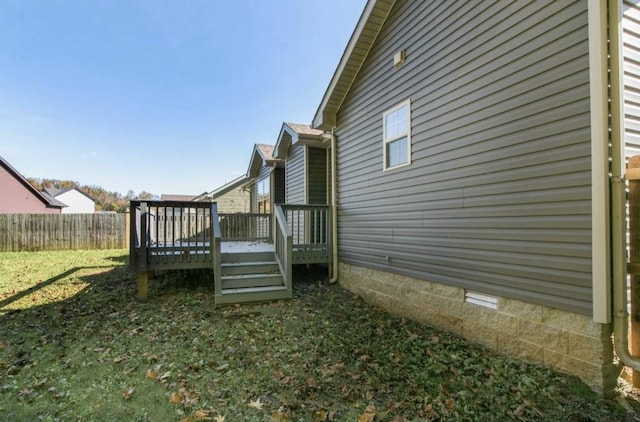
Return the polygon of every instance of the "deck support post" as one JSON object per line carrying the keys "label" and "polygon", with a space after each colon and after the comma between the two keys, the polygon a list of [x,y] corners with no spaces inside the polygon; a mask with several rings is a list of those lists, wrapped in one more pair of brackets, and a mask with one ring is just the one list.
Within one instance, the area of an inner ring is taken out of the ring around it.
{"label": "deck support post", "polygon": [[[635,156],[630,159],[628,163],[627,176],[629,187],[628,199],[629,203],[629,258],[631,270],[630,301],[631,314],[630,323],[630,351],[633,356],[640,356],[640,275],[637,271],[636,267],[640,259],[640,156]],[[632,370],[632,385],[636,388],[640,388],[640,371]]]}
{"label": "deck support post", "polygon": [[138,273],[137,284],[138,294],[138,298],[143,301],[148,300],[148,287],[149,271],[142,271]]}

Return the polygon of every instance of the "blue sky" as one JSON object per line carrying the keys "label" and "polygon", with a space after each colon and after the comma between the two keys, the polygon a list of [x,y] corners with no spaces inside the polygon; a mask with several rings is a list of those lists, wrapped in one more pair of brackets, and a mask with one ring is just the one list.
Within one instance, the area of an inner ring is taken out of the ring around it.
{"label": "blue sky", "polygon": [[366,0],[49,0],[1,0],[0,5],[0,155],[25,176],[74,180],[124,194],[130,189],[137,192],[198,194],[209,191],[246,172],[254,142],[274,144],[283,121],[310,123],[365,4]]}

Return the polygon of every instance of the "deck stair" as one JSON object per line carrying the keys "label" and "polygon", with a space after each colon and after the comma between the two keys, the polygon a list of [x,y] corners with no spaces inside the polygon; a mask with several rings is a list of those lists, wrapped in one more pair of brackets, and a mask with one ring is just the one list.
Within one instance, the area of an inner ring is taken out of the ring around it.
{"label": "deck stair", "polygon": [[220,281],[221,289],[215,300],[216,304],[231,304],[235,303],[287,299],[292,297],[292,292],[286,285],[273,251],[260,251],[258,252],[237,252],[221,253],[221,274]]}

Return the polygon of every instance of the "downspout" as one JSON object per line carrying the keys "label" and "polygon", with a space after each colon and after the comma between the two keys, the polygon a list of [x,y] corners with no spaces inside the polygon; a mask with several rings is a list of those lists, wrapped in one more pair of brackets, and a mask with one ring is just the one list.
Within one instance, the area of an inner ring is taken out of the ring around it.
{"label": "downspout", "polygon": [[326,133],[323,135],[325,139],[330,141],[330,146],[331,156],[330,160],[331,168],[331,222],[332,260],[332,275],[330,279],[330,283],[335,283],[338,279],[339,274],[338,251],[338,241],[337,218],[337,184],[336,139],[333,128],[330,133]]}
{"label": "downspout", "polygon": [[640,360],[632,355],[629,350],[628,337],[629,318],[627,307],[626,234],[626,188],[624,178],[624,122],[623,105],[621,96],[622,88],[622,75],[621,32],[622,16],[620,8],[620,0],[610,0],[608,4],[609,16],[610,39],[611,131],[611,174],[610,182],[611,196],[611,240],[612,268],[614,345],[616,354],[623,364],[635,370],[640,372]]}

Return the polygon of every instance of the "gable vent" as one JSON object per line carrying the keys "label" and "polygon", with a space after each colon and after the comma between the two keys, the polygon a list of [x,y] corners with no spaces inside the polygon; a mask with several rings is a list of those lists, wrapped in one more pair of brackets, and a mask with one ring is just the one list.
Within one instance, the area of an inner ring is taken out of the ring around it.
{"label": "gable vent", "polygon": [[497,303],[498,297],[488,295],[473,291],[465,290],[465,303],[470,303],[494,310],[497,310]]}
{"label": "gable vent", "polygon": [[406,51],[407,50],[403,49],[399,51],[393,56],[393,64],[395,68],[398,68],[403,65],[406,59]]}

